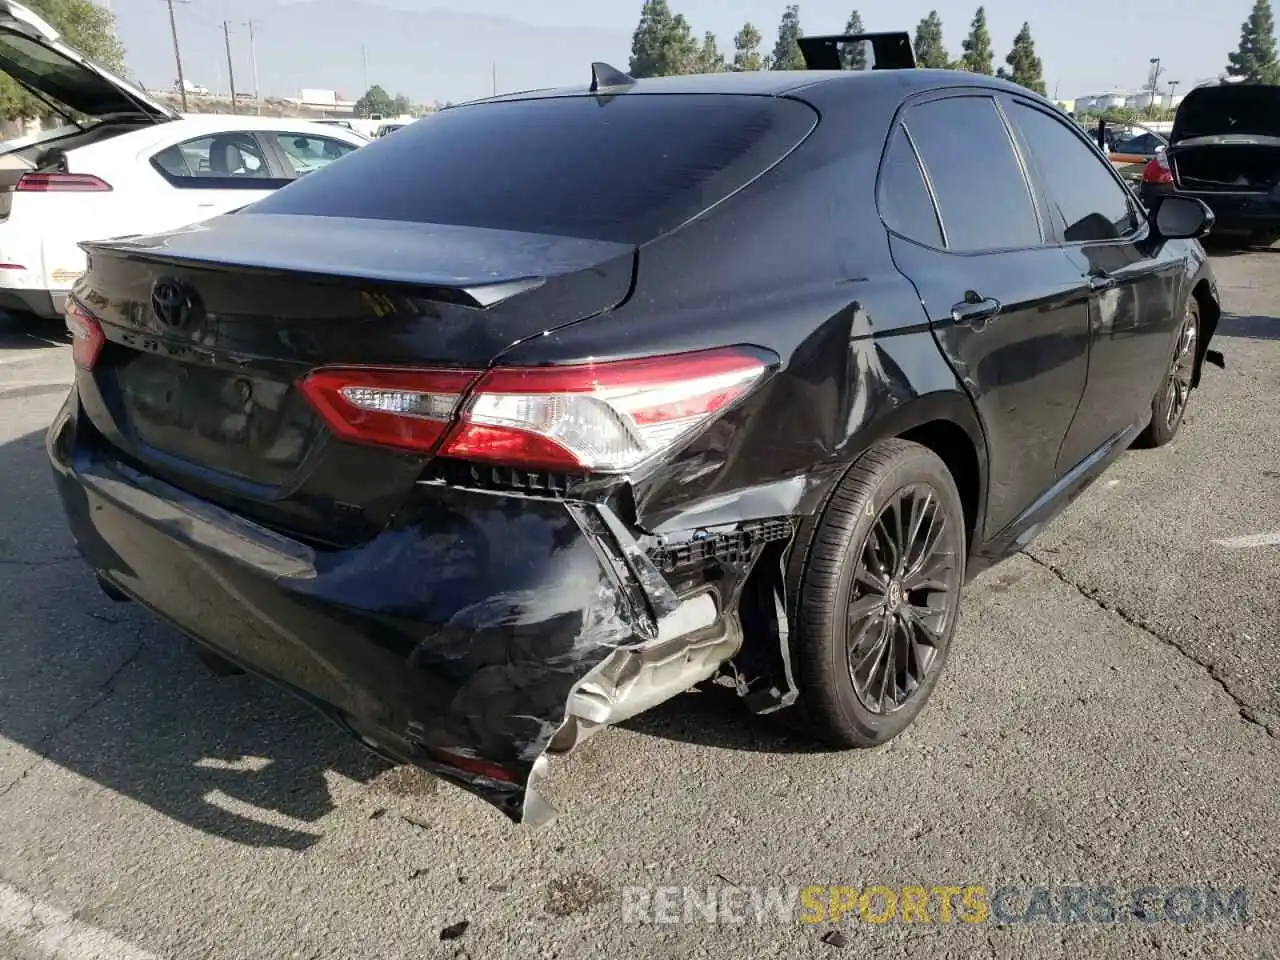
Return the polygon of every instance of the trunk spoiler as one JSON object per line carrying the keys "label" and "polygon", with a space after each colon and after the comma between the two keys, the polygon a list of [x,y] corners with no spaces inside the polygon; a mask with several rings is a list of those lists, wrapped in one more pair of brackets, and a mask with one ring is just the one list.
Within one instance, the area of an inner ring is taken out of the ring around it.
{"label": "trunk spoiler", "polygon": [[913,69],[917,65],[909,34],[905,32],[859,33],[858,34],[800,37],[798,42],[807,70],[840,70],[845,68],[841,55],[842,47],[864,41],[870,45],[872,54],[865,69],[877,70],[894,69]]}

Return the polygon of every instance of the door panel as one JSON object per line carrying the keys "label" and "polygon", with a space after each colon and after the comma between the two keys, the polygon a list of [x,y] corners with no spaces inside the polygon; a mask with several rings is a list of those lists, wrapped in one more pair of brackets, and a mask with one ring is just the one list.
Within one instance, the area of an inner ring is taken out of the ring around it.
{"label": "door panel", "polygon": [[1089,379],[1081,405],[1062,448],[1060,464],[1065,471],[1088,456],[1109,438],[1149,414],[1151,401],[1166,371],[1173,347],[1178,315],[1175,305],[1182,263],[1166,253],[1162,244],[1118,242],[1107,244],[1085,244],[1064,249],[1077,270],[1097,286],[1091,297],[1091,321]]}
{"label": "door panel", "polygon": [[[893,256],[900,270],[915,282],[939,344],[976,404],[988,439],[989,485],[986,534],[994,536],[1058,479],[1058,454],[1086,385],[1089,326],[1088,291],[1078,270],[1058,247],[1049,247],[973,256],[958,256],[928,249],[896,237],[892,241]],[[1000,304],[995,314],[963,322],[963,303],[967,291]]]}

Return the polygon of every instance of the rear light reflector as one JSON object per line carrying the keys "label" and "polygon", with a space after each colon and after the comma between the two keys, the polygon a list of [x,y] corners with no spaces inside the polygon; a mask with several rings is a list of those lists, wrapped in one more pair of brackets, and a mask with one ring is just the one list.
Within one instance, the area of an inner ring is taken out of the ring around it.
{"label": "rear light reflector", "polygon": [[675,444],[747,394],[770,366],[759,352],[739,347],[687,354],[559,367],[495,368],[484,375],[463,407],[460,418],[441,447],[441,454],[461,459],[496,462],[519,467],[613,472],[626,470]]}
{"label": "rear light reflector", "polygon": [[1158,154],[1144,166],[1142,178],[1143,183],[1159,185],[1173,185],[1173,177],[1167,160],[1163,154]]}
{"label": "rear light reflector", "polygon": [[46,173],[26,173],[18,180],[14,188],[14,192],[107,192],[112,190],[111,186],[100,178],[90,174]]}
{"label": "rear light reflector", "polygon": [[322,368],[312,372],[299,383],[299,389],[331,431],[344,440],[396,448],[415,453],[429,453],[435,449],[453,417],[464,393],[480,374],[470,371],[413,369],[409,370],[354,368]]}
{"label": "rear light reflector", "polygon": [[72,338],[73,361],[77,367],[86,371],[91,371],[95,365],[106,341],[105,335],[99,319],[73,298],[68,298],[65,307],[65,324]]}

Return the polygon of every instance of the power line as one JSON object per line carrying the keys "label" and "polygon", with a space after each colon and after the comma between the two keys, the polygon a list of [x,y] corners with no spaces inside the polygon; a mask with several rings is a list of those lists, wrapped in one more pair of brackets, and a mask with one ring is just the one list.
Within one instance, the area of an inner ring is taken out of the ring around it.
{"label": "power line", "polygon": [[182,111],[186,112],[188,108],[186,86],[181,57],[174,6],[174,2],[188,3],[192,0],[165,0],[168,10],[175,59]]}

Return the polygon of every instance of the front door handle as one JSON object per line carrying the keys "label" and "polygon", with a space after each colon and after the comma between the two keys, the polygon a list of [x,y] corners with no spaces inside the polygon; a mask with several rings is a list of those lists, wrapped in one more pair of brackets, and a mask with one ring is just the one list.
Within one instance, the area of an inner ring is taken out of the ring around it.
{"label": "front door handle", "polygon": [[981,325],[998,314],[1002,307],[1001,303],[993,298],[982,298],[971,291],[966,296],[965,300],[952,306],[952,317],[954,322],[958,324],[970,324]]}
{"label": "front door handle", "polygon": [[1089,277],[1089,286],[1092,292],[1101,292],[1112,289],[1116,286],[1116,282],[1115,278],[1105,274],[1091,274]]}

